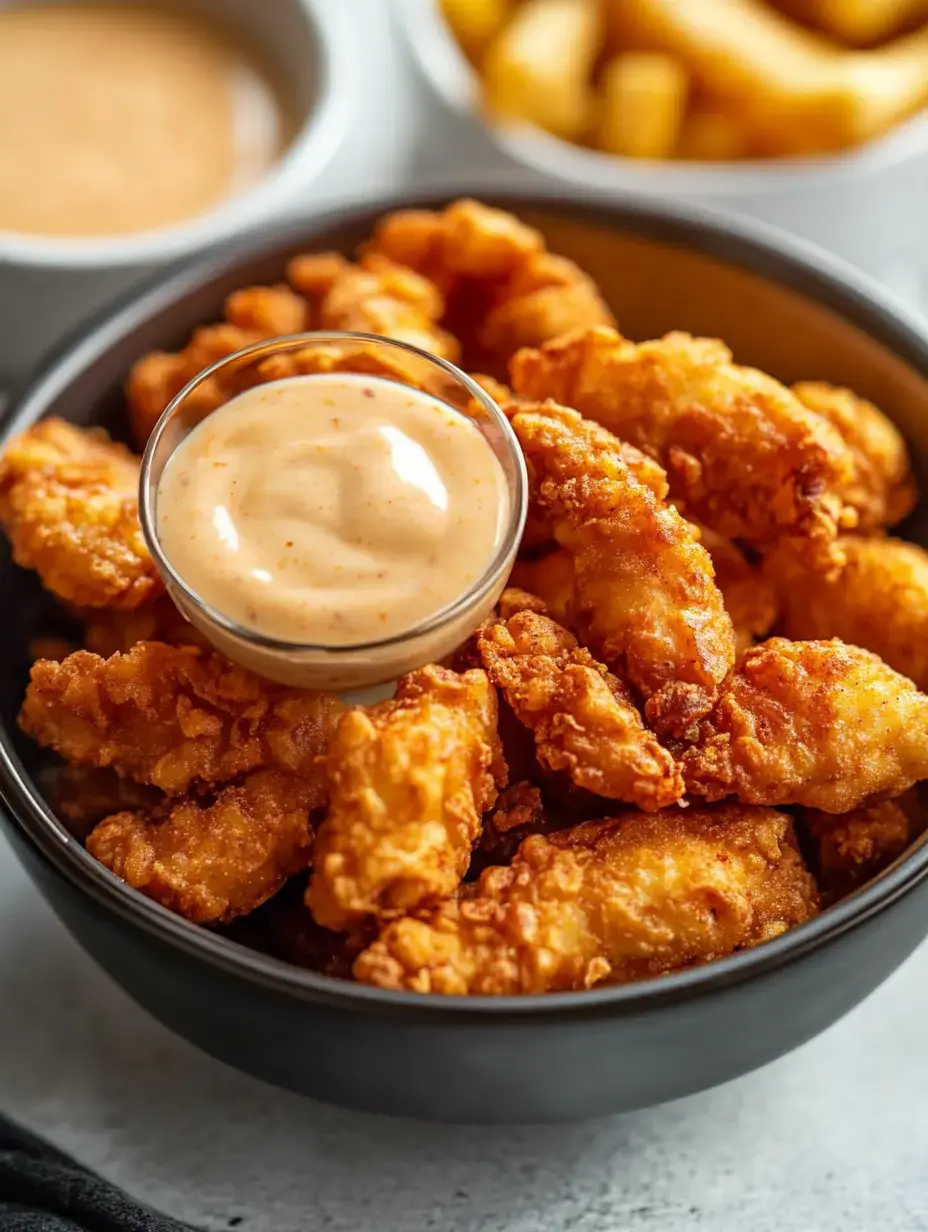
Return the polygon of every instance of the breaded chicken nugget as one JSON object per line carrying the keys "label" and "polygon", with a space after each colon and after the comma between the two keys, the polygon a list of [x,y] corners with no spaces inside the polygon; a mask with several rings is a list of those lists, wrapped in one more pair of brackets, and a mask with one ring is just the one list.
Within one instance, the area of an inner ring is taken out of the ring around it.
{"label": "breaded chicken nugget", "polygon": [[716,708],[702,723],[698,742],[683,752],[681,764],[688,792],[714,801],[733,794],[745,803],[763,805],[799,804],[838,814],[899,794],[928,776],[928,697],[870,652],[837,640],[797,642],[775,637],[747,652],[725,686]]}
{"label": "breaded chicken nugget", "polygon": [[792,639],[816,639],[834,636],[877,653],[889,666],[911,678],[920,689],[928,690],[928,552],[914,544],[891,538],[859,538],[848,536],[839,542],[848,564],[836,578],[826,582],[810,574],[788,549],[777,552],[764,563],[767,576],[776,586],[783,612],[782,632]]}
{"label": "breaded chicken nugget", "polygon": [[841,897],[869,881],[901,855],[915,838],[919,830],[914,800],[909,792],[904,799],[886,801],[836,816],[813,809],[801,810],[799,816],[811,835],[817,851],[816,873],[820,886],[832,899]]}
{"label": "breaded chicken nugget", "polygon": [[601,428],[581,418],[577,412],[550,403],[521,408],[511,420],[528,464],[534,502],[552,523],[557,540],[570,553],[574,568],[574,622],[583,643],[649,698],[646,714],[656,730],[679,734],[712,706],[719,686],[735,662],[734,630],[713,576],[712,562],[693,527],[633,477],[617,441],[610,451]]}
{"label": "breaded chicken nugget", "polygon": [[843,495],[854,478],[854,457],[833,424],[806,409],[790,391],[766,374],[733,364],[730,351],[721,342],[674,332],[658,340],[635,344],[607,327],[574,332],[534,350],[519,351],[510,366],[514,392],[525,398],[550,398],[574,408],[658,460],[667,470],[672,497],[683,501],[687,514],[728,538],[741,538],[766,550],[787,536],[798,538],[810,565],[828,572],[841,564],[833,542],[841,526],[853,526],[857,517]]}
{"label": "breaded chicken nugget", "polygon": [[313,873],[305,899],[317,922],[328,928],[344,929],[366,916],[410,909],[452,894],[466,871],[472,847],[480,835],[482,813],[495,802],[497,786],[505,784],[505,768],[498,736],[496,695],[483,671],[474,670],[459,674],[431,665],[402,678],[394,698],[369,708],[354,708],[343,716],[327,757],[331,805],[318,833]]}
{"label": "breaded chicken nugget", "polygon": [[574,783],[607,798],[625,801],[655,811],[681,798],[684,785],[671,755],[647,729],[625,686],[578,643],[571,634],[548,617],[531,611],[522,611],[504,623],[489,621],[477,636],[478,649],[491,682],[500,689],[519,719],[534,733],[539,761],[550,769],[566,771]]}
{"label": "breaded chicken nugget", "polygon": [[310,865],[313,835],[309,812],[318,802],[318,790],[312,783],[279,771],[260,771],[245,777],[241,783],[224,787],[212,802],[186,796],[169,802],[150,815],[124,811],[99,822],[85,842],[91,854],[124,881],[171,910],[199,924],[223,923],[248,913],[272,896],[291,876]]}
{"label": "breaded chicken nugget", "polygon": [[486,869],[476,884],[463,888],[458,900],[426,913],[392,922],[354,964],[355,978],[378,986],[436,993],[492,995],[574,990],[646,977],[714,959],[772,938],[817,914],[817,889],[797,849],[791,818],[771,810],[729,805],[718,809],[671,810],[650,815],[631,813],[621,818],[587,823],[551,836],[529,836],[508,867]]}
{"label": "breaded chicken nugget", "polygon": [[752,564],[736,544],[704,526],[698,526],[700,541],[709,553],[715,572],[715,581],[721,592],[735,630],[737,654],[742,653],[769,633],[777,618],[779,607],[776,589],[760,568]]}
{"label": "breaded chicken nugget", "polygon": [[[224,305],[224,321],[215,325],[204,326],[194,332],[188,344],[179,353],[151,352],[133,365],[126,383],[126,395],[131,429],[140,446],[144,445],[162,412],[187,383],[212,364],[249,345],[267,338],[302,332],[308,328],[308,310],[306,300],[284,285],[240,289],[228,297]],[[258,380],[253,366],[236,372],[228,371],[201,384],[192,400],[204,412],[215,408]]]}
{"label": "breaded chicken nugget", "polygon": [[16,563],[36,571],[45,586],[63,600],[76,606],[134,608],[160,593],[162,585],[143,539],[138,517],[139,458],[98,431],[83,430],[59,419],[45,419],[10,441],[0,459],[0,522],[10,539]]}
{"label": "breaded chicken nugget", "polygon": [[221,656],[188,646],[168,646],[152,641],[105,660],[81,650],[60,663],[35,663],[19,721],[24,731],[71,762],[87,766],[111,766],[121,774],[154,785],[173,796],[193,786],[220,784],[238,775],[262,768],[285,770],[303,776],[316,786],[316,806],[325,803],[324,777],[316,762],[325,751],[343,705],[332,696],[269,683]]}
{"label": "breaded chicken nugget", "polygon": [[893,525],[906,516],[915,505],[917,493],[904,438],[895,426],[877,407],[848,390],[819,382],[802,382],[793,386],[793,392],[804,406],[828,420],[840,433],[851,451],[854,461],[853,476],[842,492],[844,500],[858,512],[860,530],[870,530]]}

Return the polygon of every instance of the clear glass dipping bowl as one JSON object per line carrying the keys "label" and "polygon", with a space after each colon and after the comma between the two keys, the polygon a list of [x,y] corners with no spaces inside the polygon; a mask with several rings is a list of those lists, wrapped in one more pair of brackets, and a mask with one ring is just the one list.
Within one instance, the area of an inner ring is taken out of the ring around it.
{"label": "clear glass dipping bowl", "polygon": [[[451,363],[404,343],[362,333],[318,332],[264,340],[226,357],[200,373],[168,405],[151,434],[143,458],[140,483],[140,519],[145,540],[170,595],[182,613],[222,654],[268,679],[298,687],[351,692],[387,683],[424,664],[439,661],[458,647],[493,608],[505,584],[525,525],[528,486],[524,460],[512,429],[499,407],[477,383]],[[471,417],[491,447],[505,474],[509,499],[505,529],[498,550],[481,577],[456,600],[406,632],[381,641],[352,645],[330,646],[288,642],[249,630],[206,602],[172,564],[159,541],[157,514],[158,490],[162,474],[173,453],[203,419],[242,390],[270,380],[335,371],[360,372],[426,391]]]}

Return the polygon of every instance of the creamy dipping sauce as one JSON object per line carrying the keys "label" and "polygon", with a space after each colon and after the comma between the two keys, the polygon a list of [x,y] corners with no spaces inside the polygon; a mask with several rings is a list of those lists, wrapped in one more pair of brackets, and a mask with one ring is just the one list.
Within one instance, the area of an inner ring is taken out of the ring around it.
{"label": "creamy dipping sauce", "polygon": [[248,629],[283,641],[333,647],[376,642],[406,633],[442,610],[479,582],[495,558],[506,531],[509,500],[506,476],[489,443],[469,418],[433,397],[391,381],[352,374],[328,374],[280,380],[250,389],[213,412],[191,431],[167,463],[157,490],[156,525],[163,552],[181,578],[206,603]]}
{"label": "creamy dipping sauce", "polygon": [[136,3],[37,3],[0,9],[0,230],[71,237],[125,234],[166,226],[202,212],[259,179],[287,143],[291,127],[284,102],[263,62],[220,25],[171,6]]}

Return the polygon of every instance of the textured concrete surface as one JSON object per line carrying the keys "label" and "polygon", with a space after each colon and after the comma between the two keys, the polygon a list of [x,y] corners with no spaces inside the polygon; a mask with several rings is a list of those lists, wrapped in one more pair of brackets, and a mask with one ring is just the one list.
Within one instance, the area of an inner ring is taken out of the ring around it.
{"label": "textured concrete surface", "polygon": [[[714,1232],[909,1232],[928,1227],[928,1030],[928,949],[923,949],[873,997],[836,1027],[789,1058],[723,1089],[647,1112],[565,1128],[461,1129],[391,1122],[335,1110],[271,1090],[226,1069],[177,1040],[135,1007],[77,948],[32,889],[0,839],[0,1107],[159,1208],[209,1229],[240,1227],[248,1232],[420,1232],[431,1227],[442,1232],[623,1232],[710,1229]],[[439,121],[433,109],[421,108],[387,28],[383,0],[338,0],[354,19],[365,98],[349,146],[334,163],[320,197],[404,183],[447,169],[498,166],[481,137]]]}

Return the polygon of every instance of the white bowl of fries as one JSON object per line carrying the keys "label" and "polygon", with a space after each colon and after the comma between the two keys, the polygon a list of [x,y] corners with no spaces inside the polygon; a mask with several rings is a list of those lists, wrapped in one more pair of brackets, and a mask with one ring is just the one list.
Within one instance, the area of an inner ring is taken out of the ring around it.
{"label": "white bowl of fries", "polygon": [[[484,123],[498,147],[520,164],[576,185],[686,199],[757,216],[826,246],[908,292],[928,296],[928,275],[918,266],[924,226],[920,203],[928,189],[928,0],[776,0],[780,12],[757,0],[423,0],[398,0],[406,33],[422,74],[450,108]],[[786,11],[816,19],[820,32],[800,26]]]}

